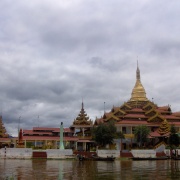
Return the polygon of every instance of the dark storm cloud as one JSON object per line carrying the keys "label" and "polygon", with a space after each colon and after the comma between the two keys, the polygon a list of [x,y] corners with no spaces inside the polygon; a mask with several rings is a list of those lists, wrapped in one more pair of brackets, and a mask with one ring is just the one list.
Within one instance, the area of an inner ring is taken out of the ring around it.
{"label": "dark storm cloud", "polygon": [[141,72],[141,81],[147,93],[147,96],[151,101],[152,97],[158,105],[166,105],[170,104],[174,111],[180,111],[179,96],[179,46],[180,42],[179,33],[180,26],[179,21],[180,3],[176,1],[161,1],[139,0],[135,2],[123,1],[84,1],[80,0],[74,1],[59,1],[41,0],[37,1],[17,0],[15,4],[12,0],[1,0],[0,5],[0,70],[1,74],[0,79],[0,104],[3,117],[3,121],[9,133],[16,134],[19,123],[19,117],[21,117],[19,125],[23,128],[31,128],[39,125],[43,126],[56,127],[63,121],[65,126],[69,126],[77,116],[81,108],[82,99],[83,99],[86,112],[93,120],[103,115],[105,101],[105,110],[109,111],[113,105],[119,106],[125,101],[129,100],[136,80],[136,72],[137,60],[139,60],[139,65]]}

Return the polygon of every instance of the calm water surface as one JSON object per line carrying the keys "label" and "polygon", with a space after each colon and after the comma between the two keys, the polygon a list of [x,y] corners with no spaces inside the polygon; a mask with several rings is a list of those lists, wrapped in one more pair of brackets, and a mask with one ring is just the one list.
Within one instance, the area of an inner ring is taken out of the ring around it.
{"label": "calm water surface", "polygon": [[118,179],[123,180],[172,180],[170,179],[176,180],[180,179],[180,161],[168,160],[160,161],[141,161],[121,160],[117,160],[114,162],[104,162],[98,161],[100,162],[87,161],[81,162],[73,160],[8,160],[0,159],[0,180],[6,179],[29,180],[54,180],[58,179],[69,180],[101,180],[99,179],[106,180],[114,180]]}

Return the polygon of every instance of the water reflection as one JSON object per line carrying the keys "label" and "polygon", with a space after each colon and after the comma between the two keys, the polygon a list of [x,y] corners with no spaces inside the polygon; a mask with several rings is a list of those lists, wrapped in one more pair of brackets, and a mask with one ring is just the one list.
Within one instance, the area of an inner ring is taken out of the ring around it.
{"label": "water reflection", "polygon": [[19,160],[15,159],[13,160],[5,159],[0,159],[0,179],[8,179],[12,178],[20,180],[29,180],[33,179],[36,180],[47,179],[54,180],[58,179],[59,180],[63,179],[72,180],[105,179],[112,180],[116,179],[129,180],[151,180],[178,179],[180,176],[180,161],[169,160],[159,161],[145,161],[117,160],[114,162],[100,162],[102,161],[97,162],[89,161],[81,162],[73,160]]}

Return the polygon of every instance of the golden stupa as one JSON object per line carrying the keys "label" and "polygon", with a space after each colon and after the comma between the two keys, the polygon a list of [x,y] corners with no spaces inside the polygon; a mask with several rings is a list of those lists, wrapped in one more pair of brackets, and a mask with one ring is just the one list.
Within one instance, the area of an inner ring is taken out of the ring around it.
{"label": "golden stupa", "polygon": [[144,88],[142,84],[141,85],[140,75],[140,71],[138,65],[138,61],[137,63],[136,78],[136,82],[134,87],[132,91],[130,101],[148,101],[148,99],[146,97],[146,93]]}

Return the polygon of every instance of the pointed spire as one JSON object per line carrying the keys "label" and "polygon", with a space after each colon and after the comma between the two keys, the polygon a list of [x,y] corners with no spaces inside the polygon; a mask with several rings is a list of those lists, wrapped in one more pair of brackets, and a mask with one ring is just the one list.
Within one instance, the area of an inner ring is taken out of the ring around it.
{"label": "pointed spire", "polygon": [[137,59],[137,64],[136,77],[137,80],[140,80],[140,72],[138,64],[138,60]]}
{"label": "pointed spire", "polygon": [[2,116],[0,116],[0,138],[4,138],[9,136],[6,131],[6,129],[4,125],[2,120]]}
{"label": "pointed spire", "polygon": [[82,98],[82,106],[80,112],[76,118],[73,123],[73,125],[80,125],[78,124],[84,125],[82,124],[87,125],[91,125],[92,123],[91,119],[88,117],[84,109],[84,105],[83,100]]}
{"label": "pointed spire", "polygon": [[84,104],[82,100],[82,109],[84,109]]}
{"label": "pointed spire", "polygon": [[137,61],[137,65],[136,76],[136,82],[134,88],[133,88],[130,101],[147,101],[148,99],[146,97],[146,93],[144,88],[142,84],[141,85],[140,76],[140,71],[138,63],[138,59]]}

